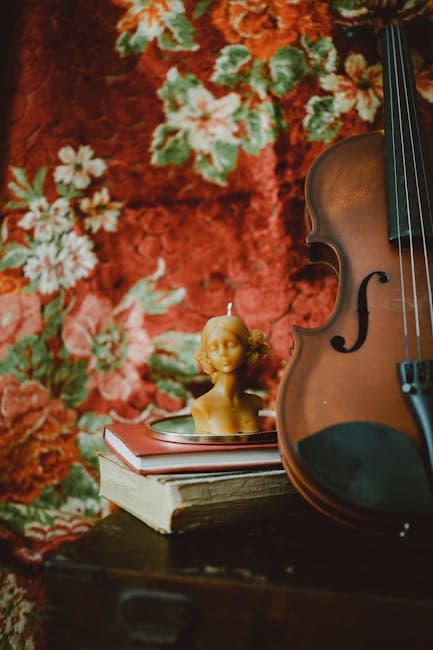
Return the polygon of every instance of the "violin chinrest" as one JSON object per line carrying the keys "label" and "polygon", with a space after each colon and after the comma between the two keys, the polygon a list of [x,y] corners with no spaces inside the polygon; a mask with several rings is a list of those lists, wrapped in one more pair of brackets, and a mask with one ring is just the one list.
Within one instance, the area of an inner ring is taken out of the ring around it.
{"label": "violin chinrest", "polygon": [[295,450],[304,468],[309,471],[311,476],[322,488],[341,500],[359,508],[364,508],[378,514],[385,513],[400,515],[433,515],[433,493],[430,487],[425,467],[420,455],[414,445],[401,433],[384,425],[371,422],[350,422],[329,427],[296,443]]}

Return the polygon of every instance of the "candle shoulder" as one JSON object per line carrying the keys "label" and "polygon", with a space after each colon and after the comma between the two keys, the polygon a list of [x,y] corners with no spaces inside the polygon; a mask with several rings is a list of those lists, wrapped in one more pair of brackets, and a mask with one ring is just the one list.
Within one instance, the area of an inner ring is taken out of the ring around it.
{"label": "candle shoulder", "polygon": [[239,393],[234,399],[230,399],[218,392],[212,390],[196,399],[191,408],[191,412],[194,420],[197,432],[220,433],[255,432],[260,430],[259,418],[258,414],[263,404],[261,397],[257,395],[245,392]]}

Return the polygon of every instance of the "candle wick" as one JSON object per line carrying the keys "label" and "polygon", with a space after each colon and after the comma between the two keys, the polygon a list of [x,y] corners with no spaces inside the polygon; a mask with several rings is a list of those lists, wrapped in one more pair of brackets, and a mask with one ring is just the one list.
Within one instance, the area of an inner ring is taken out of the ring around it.
{"label": "candle wick", "polygon": [[227,315],[230,316],[232,315],[232,309],[233,303],[231,302],[229,302],[227,306]]}

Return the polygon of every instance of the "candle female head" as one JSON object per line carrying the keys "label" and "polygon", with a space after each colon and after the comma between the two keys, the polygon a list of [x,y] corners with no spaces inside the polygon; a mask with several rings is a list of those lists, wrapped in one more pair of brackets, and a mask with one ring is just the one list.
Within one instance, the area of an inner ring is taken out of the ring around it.
{"label": "candle female head", "polygon": [[266,353],[267,349],[263,333],[259,330],[249,330],[241,319],[231,314],[212,318],[207,322],[202,332],[200,346],[195,356],[206,373],[210,375],[214,387],[194,402],[191,409],[197,432],[224,433],[255,431],[259,430],[258,419],[258,412],[261,407],[261,399],[257,396],[242,391],[242,382],[249,369]]}
{"label": "candle female head", "polygon": [[195,355],[196,359],[200,364],[205,372],[210,375],[214,384],[220,372],[227,372],[219,359],[219,351],[224,348],[223,336],[228,339],[226,347],[233,360],[231,364],[226,366],[231,368],[232,364],[237,364],[233,371],[241,367],[246,371],[254,365],[266,352],[268,347],[265,342],[263,332],[256,329],[250,331],[241,319],[232,315],[225,315],[211,318],[207,321],[201,335],[201,344]]}

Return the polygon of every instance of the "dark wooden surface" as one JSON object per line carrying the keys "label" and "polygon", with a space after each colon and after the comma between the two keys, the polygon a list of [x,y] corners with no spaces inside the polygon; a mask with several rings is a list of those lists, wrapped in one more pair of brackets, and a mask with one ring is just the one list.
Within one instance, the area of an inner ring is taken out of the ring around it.
{"label": "dark wooden surface", "polygon": [[309,510],[263,526],[247,525],[196,531],[168,537],[160,535],[120,509],[98,525],[79,541],[64,548],[45,563],[45,579],[50,606],[49,648],[78,648],[181,648],[185,650],[230,650],[286,648],[292,650],[350,650],[382,648],[433,648],[433,533],[426,528],[406,537],[381,538],[345,528]]}

